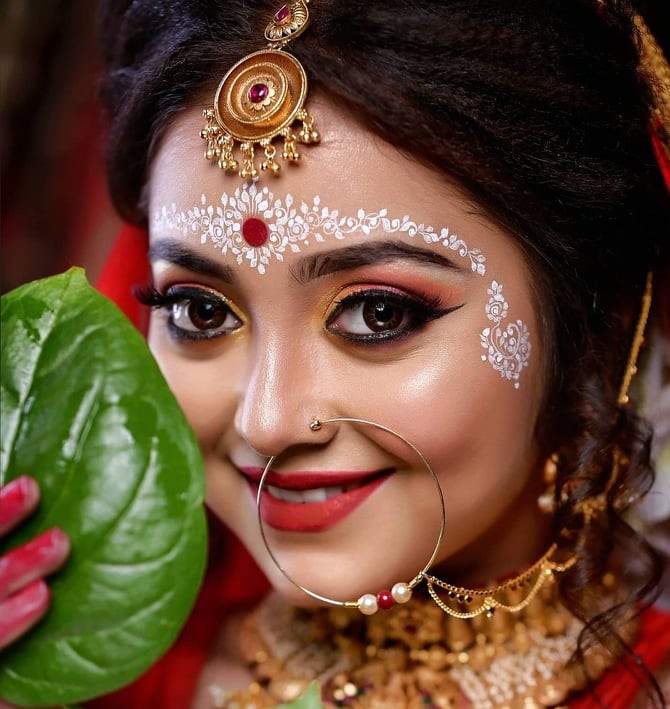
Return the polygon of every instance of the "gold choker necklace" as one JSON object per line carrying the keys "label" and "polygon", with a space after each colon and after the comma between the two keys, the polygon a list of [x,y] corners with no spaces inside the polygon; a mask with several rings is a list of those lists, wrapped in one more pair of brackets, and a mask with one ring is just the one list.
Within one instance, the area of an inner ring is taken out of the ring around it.
{"label": "gold choker necklace", "polygon": [[[272,594],[246,620],[240,636],[240,650],[255,679],[245,692],[227,692],[217,686],[210,687],[214,707],[229,709],[267,709],[295,699],[315,680],[321,685],[324,708],[368,709],[373,707],[423,709],[457,709],[465,704],[473,709],[493,709],[558,707],[572,693],[599,677],[617,661],[605,648],[588,648],[583,664],[572,659],[583,624],[559,602],[555,580],[550,577],[521,611],[461,618],[446,614],[430,600],[414,597],[411,602],[372,616],[354,615],[342,608],[299,609]],[[611,594],[613,581],[610,574],[603,581],[602,595]],[[635,630],[631,622],[622,634],[628,642]]]}

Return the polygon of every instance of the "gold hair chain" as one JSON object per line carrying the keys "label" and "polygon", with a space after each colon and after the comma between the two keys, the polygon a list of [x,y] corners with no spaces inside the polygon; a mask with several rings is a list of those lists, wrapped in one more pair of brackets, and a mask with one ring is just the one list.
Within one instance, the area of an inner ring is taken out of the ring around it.
{"label": "gold hair chain", "polygon": [[651,272],[648,272],[646,279],[645,289],[642,300],[639,314],[627,363],[617,399],[617,402],[621,407],[629,403],[629,391],[633,376],[637,373],[638,369],[637,364],[641,347],[644,342],[645,332],[651,308],[653,288],[653,277]]}

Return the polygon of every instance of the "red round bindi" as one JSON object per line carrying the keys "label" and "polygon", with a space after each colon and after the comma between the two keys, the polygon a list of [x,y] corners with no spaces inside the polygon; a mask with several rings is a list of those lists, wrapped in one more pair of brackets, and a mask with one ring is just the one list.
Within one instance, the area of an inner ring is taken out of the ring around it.
{"label": "red round bindi", "polygon": [[245,241],[252,247],[258,247],[262,245],[267,241],[269,232],[267,226],[264,221],[256,217],[250,217],[245,219],[242,225],[242,234]]}

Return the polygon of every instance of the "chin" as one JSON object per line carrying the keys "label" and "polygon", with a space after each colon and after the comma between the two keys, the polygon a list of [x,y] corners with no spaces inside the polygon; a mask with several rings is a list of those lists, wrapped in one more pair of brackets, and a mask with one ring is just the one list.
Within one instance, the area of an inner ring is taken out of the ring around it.
{"label": "chin", "polygon": [[[398,581],[407,582],[417,573],[415,568],[405,574],[390,568],[381,568],[379,554],[374,562],[353,559],[351,554],[329,554],[323,548],[316,552],[305,552],[298,554],[278,554],[278,560],[294,582],[306,588],[313,593],[341,602],[356,602],[361,595],[371,593],[376,595],[380,590],[389,589]],[[256,559],[276,592],[292,604],[304,607],[316,607],[324,604],[298,588],[278,569],[264,550]]]}
{"label": "chin", "polygon": [[330,605],[318,600],[305,593],[292,584],[278,571],[279,579],[273,576],[271,579],[272,588],[283,600],[293,606],[305,608],[316,608]]}

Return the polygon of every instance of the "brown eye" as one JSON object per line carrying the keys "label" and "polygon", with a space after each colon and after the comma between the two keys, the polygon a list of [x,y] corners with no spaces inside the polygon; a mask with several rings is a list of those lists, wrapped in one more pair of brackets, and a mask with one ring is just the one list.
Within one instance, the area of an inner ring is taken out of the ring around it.
{"label": "brown eye", "polygon": [[229,307],[209,302],[203,302],[193,301],[188,304],[187,308],[188,318],[194,327],[200,330],[215,329],[221,326],[225,321],[230,312]]}
{"label": "brown eye", "polygon": [[363,321],[370,331],[377,332],[391,329],[394,330],[400,326],[406,316],[406,308],[404,309],[395,304],[390,303],[384,299],[380,299],[362,304],[362,317]]}
{"label": "brown eye", "polygon": [[462,306],[458,306],[443,308],[437,299],[423,299],[387,289],[375,289],[353,293],[337,303],[331,315],[327,318],[326,329],[330,332],[352,342],[374,344],[410,336],[432,321]]}
{"label": "brown eye", "polygon": [[177,299],[171,304],[169,324],[172,331],[176,336],[193,339],[210,338],[228,334],[238,329],[243,323],[241,319],[232,309],[224,299],[219,299],[213,294],[204,291],[200,293],[191,291],[188,296]]}

